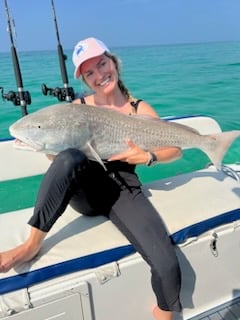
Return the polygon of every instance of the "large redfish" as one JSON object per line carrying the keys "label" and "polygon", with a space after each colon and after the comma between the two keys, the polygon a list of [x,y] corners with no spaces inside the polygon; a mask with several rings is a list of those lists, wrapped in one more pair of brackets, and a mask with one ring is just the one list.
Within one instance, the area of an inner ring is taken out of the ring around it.
{"label": "large redfish", "polygon": [[239,130],[220,133],[209,135],[201,135],[192,128],[179,124],[149,117],[135,116],[130,116],[106,108],[91,106],[83,104],[82,105],[69,103],[70,104],[57,104],[41,109],[22,118],[10,126],[10,134],[17,139],[15,144],[20,148],[30,149],[48,154],[56,154],[65,149],[70,148],[76,148],[82,150],[90,159],[98,161],[102,163],[101,159],[104,160],[127,149],[126,139],[129,139],[144,150],[153,151],[161,147],[171,146],[175,146],[183,148],[197,148],[202,150],[210,159],[213,164],[220,170],[222,159],[231,144],[240,134]]}

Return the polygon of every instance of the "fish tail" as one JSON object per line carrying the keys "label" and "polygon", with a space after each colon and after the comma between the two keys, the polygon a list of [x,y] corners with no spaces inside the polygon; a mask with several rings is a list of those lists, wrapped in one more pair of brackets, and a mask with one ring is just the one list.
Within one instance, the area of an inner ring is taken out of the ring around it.
{"label": "fish tail", "polygon": [[204,151],[217,169],[217,170],[221,170],[222,162],[222,160],[224,156],[233,142],[236,138],[240,137],[240,130],[234,130],[236,131],[231,131],[218,133],[210,135],[210,138],[215,140],[213,145],[210,142],[210,147],[206,148]]}

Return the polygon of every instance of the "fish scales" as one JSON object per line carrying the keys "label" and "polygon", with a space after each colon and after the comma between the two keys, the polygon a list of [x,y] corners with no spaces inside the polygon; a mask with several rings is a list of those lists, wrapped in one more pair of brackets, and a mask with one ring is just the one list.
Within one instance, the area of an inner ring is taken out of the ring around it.
{"label": "fish scales", "polygon": [[106,159],[127,149],[127,139],[131,140],[142,149],[148,151],[153,151],[163,147],[198,148],[204,151],[217,168],[220,168],[222,159],[231,144],[240,134],[239,130],[220,133],[213,135],[201,135],[193,129],[183,125],[149,117],[136,115],[129,116],[108,108],[68,103],[70,104],[59,104],[47,107],[26,116],[20,119],[9,128],[11,135],[15,137],[23,143],[17,145],[23,149],[24,146],[39,152],[56,154],[67,148],[77,148],[83,151],[91,160],[102,161],[99,159]]}

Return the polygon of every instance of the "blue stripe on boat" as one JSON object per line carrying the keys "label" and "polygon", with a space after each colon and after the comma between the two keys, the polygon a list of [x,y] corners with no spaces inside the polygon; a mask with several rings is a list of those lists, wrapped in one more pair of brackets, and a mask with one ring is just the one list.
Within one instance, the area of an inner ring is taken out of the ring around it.
{"label": "blue stripe on boat", "polygon": [[197,223],[189,226],[183,229],[178,231],[171,235],[172,240],[175,244],[179,244],[185,241],[189,238],[194,237],[196,237],[209,230],[218,226],[225,224],[230,223],[239,219],[240,219],[240,208],[239,208],[228,212]]}
{"label": "blue stripe on boat", "polygon": [[132,245],[127,245],[120,247],[116,248],[107,250],[93,254],[88,255],[52,265],[36,270],[10,277],[1,279],[0,282],[0,294],[3,294],[17,290],[25,288],[43,281],[49,280],[59,276],[65,275],[74,272],[88,269],[98,267],[105,264],[118,260],[126,256],[135,252],[135,251]]}
{"label": "blue stripe on boat", "polygon": [[[97,267],[120,259],[135,252],[135,250],[132,245],[126,245],[96,253],[55,264],[36,270],[2,279],[0,281],[0,294],[3,294],[28,287],[35,284],[52,279],[56,277],[79,271]],[[174,244],[179,244],[191,237],[196,237],[209,230],[218,226],[232,222],[236,220],[240,219],[240,208],[239,208],[200,222],[187,227],[171,235],[171,238]]]}
{"label": "blue stripe on boat", "polygon": [[14,140],[16,139],[11,137],[10,137],[8,138],[0,138],[0,143],[3,142]]}

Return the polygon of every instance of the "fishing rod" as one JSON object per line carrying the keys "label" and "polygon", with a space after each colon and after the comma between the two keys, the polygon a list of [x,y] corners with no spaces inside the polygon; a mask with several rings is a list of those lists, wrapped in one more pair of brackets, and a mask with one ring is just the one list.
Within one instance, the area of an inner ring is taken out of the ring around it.
{"label": "fishing rod", "polygon": [[2,98],[5,102],[5,100],[10,101],[16,106],[21,106],[22,114],[22,116],[28,115],[27,110],[27,105],[31,105],[31,96],[29,92],[30,91],[24,91],[23,82],[17,52],[16,48],[14,44],[14,40],[13,36],[12,25],[15,29],[15,25],[13,20],[10,15],[7,0],[4,0],[6,14],[7,18],[8,26],[8,31],[10,39],[11,45],[11,51],[13,67],[18,91],[12,91],[14,90],[9,91],[6,95],[4,92],[4,88],[0,87]]}
{"label": "fishing rod", "polygon": [[51,4],[52,8],[55,27],[56,34],[58,45],[57,44],[59,62],[60,66],[61,74],[64,87],[62,88],[56,87],[55,89],[49,88],[45,85],[47,84],[42,84],[42,93],[45,95],[49,94],[50,95],[57,97],[59,101],[65,101],[70,102],[74,99],[75,95],[73,88],[69,86],[68,76],[66,66],[65,59],[66,61],[67,57],[63,52],[63,49],[60,40],[59,31],[58,27],[56,14],[54,2],[55,1],[51,0]]}

